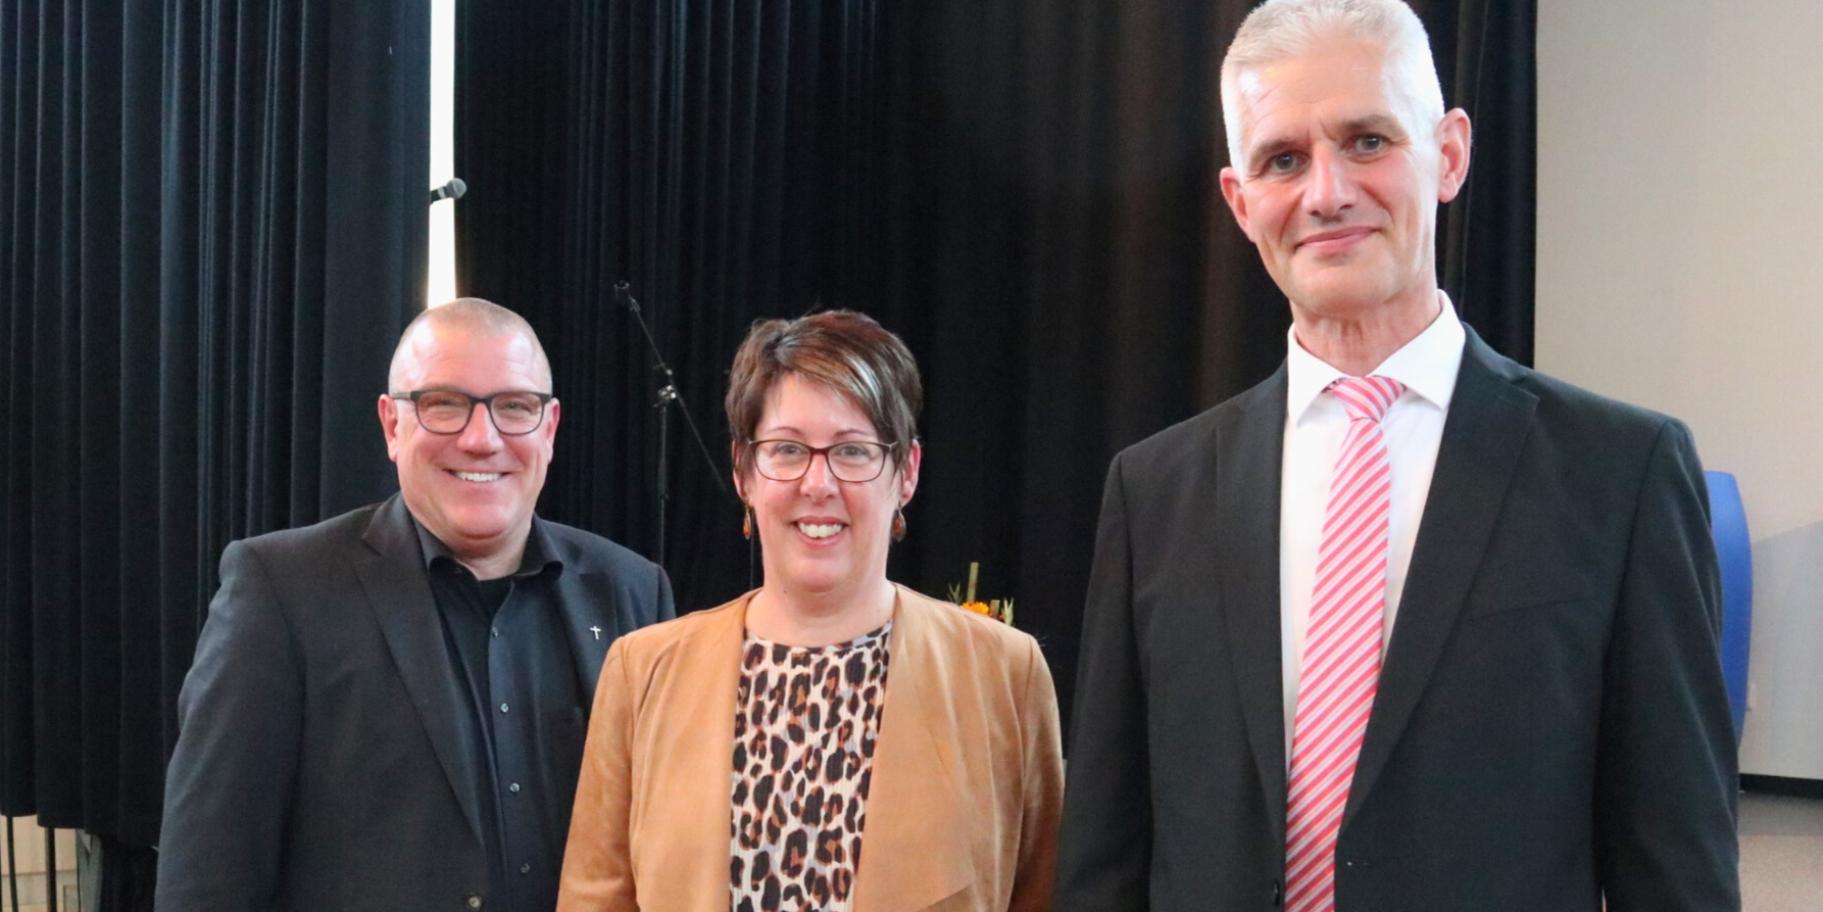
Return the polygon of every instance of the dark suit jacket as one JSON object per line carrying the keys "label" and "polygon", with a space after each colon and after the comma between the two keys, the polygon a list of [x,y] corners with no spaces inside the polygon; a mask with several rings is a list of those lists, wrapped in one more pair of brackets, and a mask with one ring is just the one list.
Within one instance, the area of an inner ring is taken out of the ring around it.
{"label": "dark suit jacket", "polygon": [[[1501,358],[1470,331],[1393,633],[1338,840],[1337,909],[1472,912],[1599,912],[1604,892],[1613,911],[1738,910],[1735,744],[1717,656],[1720,593],[1700,469],[1687,428],[1672,419],[1597,397]],[[1260,386],[1122,452],[1109,469],[1080,655],[1056,909],[1063,910],[1270,909],[1278,904],[1283,860],[1286,761],[1280,660],[1279,483],[1286,404],[1284,369]]]}
{"label": "dark suit jacket", "polygon": [[[410,515],[398,496],[306,528],[273,533],[230,544],[222,556],[221,580],[179,700],[180,736],[168,771],[156,904],[160,912],[279,910],[470,910],[487,906],[487,864],[479,830],[472,746],[480,736],[472,705],[449,654]],[[597,535],[538,520],[550,557],[563,562],[556,599],[566,617],[583,705],[574,713],[572,749],[579,765],[586,711],[606,652],[617,635],[674,614],[669,582],[659,567]],[[543,796],[567,822],[572,793]]]}

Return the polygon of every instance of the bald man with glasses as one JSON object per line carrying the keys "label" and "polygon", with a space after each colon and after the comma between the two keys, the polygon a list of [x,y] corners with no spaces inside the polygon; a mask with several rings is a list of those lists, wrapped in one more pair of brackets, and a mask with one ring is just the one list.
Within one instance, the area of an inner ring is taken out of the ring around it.
{"label": "bald man with glasses", "polygon": [[662,568],[603,538],[535,516],[561,413],[547,359],[531,327],[517,314],[481,299],[461,299],[423,313],[404,331],[377,409],[401,493],[321,524],[233,542],[222,555],[221,580],[179,700],[180,736],[168,772],[156,905],[160,912],[271,909],[549,910],[553,907],[590,705],[602,661],[617,635],[675,615],[670,587]]}

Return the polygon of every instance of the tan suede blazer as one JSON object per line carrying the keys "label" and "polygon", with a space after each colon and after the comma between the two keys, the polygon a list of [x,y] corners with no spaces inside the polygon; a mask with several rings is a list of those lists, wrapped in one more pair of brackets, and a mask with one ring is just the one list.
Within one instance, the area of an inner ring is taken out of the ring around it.
{"label": "tan suede blazer", "polygon": [[[1044,910],[1049,907],[1063,782],[1058,714],[1051,675],[1034,639],[1010,627],[900,587],[895,610],[884,715],[875,755],[853,912]],[[733,716],[748,594],[732,602],[620,637],[607,655],[595,700],[560,885],[558,912],[720,912],[729,908]]]}

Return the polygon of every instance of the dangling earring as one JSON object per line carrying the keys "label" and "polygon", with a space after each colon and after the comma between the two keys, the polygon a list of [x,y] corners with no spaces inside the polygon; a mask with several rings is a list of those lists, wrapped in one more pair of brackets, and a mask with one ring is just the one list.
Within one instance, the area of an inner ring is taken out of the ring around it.
{"label": "dangling earring", "polygon": [[896,542],[903,540],[907,532],[907,522],[903,513],[902,507],[897,507],[890,528],[891,539]]}
{"label": "dangling earring", "polygon": [[742,528],[742,534],[745,539],[751,540],[753,536],[753,512],[751,506],[744,506]]}

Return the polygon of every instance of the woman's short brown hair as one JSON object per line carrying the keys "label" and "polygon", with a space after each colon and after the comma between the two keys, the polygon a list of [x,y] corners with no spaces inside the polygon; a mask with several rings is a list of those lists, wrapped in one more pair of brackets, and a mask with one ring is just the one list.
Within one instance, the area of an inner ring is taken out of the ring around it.
{"label": "woman's short brown hair", "polygon": [[863,313],[834,309],[790,320],[775,319],[756,321],[734,356],[725,403],[731,437],[736,444],[736,474],[745,475],[751,463],[751,442],[772,390],[786,374],[795,374],[831,388],[859,406],[891,449],[895,465],[900,463],[917,434],[916,417],[922,407],[922,387],[917,364],[900,338]]}

